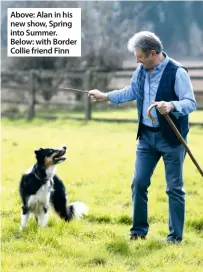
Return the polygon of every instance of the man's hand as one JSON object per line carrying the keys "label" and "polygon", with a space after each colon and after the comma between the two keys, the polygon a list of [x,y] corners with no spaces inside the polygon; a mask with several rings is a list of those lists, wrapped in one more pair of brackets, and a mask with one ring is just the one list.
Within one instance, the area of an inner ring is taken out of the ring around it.
{"label": "man's hand", "polygon": [[108,97],[107,94],[100,91],[96,89],[92,90],[91,89],[88,93],[88,95],[91,99],[93,102],[101,102],[108,101]]}
{"label": "man's hand", "polygon": [[159,102],[153,102],[158,106],[156,107],[157,109],[162,115],[167,114],[171,111],[174,110],[174,107],[172,103],[170,102],[161,101]]}

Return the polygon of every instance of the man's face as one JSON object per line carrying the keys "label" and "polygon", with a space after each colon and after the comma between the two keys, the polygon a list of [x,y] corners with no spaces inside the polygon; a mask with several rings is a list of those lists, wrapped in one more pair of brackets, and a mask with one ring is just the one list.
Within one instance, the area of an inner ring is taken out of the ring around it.
{"label": "man's face", "polygon": [[151,69],[154,68],[155,59],[156,55],[156,52],[153,50],[149,52],[151,53],[147,54],[148,53],[143,52],[141,48],[135,48],[135,53],[137,61],[137,63],[139,63],[143,64],[143,67],[147,69]]}

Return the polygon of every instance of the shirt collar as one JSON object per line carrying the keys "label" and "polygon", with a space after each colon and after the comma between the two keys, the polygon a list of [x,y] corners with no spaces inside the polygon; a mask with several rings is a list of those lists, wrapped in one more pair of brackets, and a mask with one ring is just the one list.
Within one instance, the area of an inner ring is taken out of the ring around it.
{"label": "shirt collar", "polygon": [[157,70],[162,70],[162,68],[164,68],[167,64],[169,60],[169,58],[167,54],[165,53],[167,52],[162,51],[163,56],[165,57],[164,61],[159,64],[154,68]]}

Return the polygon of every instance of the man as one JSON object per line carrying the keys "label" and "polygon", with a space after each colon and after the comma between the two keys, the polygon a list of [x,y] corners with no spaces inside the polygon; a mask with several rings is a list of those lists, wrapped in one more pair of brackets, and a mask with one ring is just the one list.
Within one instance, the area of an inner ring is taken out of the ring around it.
{"label": "man", "polygon": [[[163,50],[162,42],[155,34],[147,31],[143,31],[134,35],[128,42],[128,49],[136,55],[138,66],[132,78],[129,86],[120,90],[116,90],[106,93],[95,90],[90,90],[89,95],[93,101],[110,101],[117,104],[133,100],[137,100],[138,117],[138,128],[137,137],[139,140],[137,147],[134,176],[132,186],[133,218],[133,225],[131,229],[131,240],[136,240],[139,238],[145,239],[149,229],[148,218],[148,189],[153,172],[161,156],[163,157],[167,186],[166,192],[169,200],[169,233],[167,237],[167,241],[172,243],[181,242],[183,234],[185,207],[185,195],[183,187],[183,164],[185,156],[185,150],[168,124],[163,115],[168,113],[185,140],[189,129],[188,122],[188,114],[196,109],[196,104],[190,79],[185,68],[169,57]],[[157,107],[152,110],[152,115],[156,117],[156,125],[147,117],[147,108],[155,101],[157,101]]]}

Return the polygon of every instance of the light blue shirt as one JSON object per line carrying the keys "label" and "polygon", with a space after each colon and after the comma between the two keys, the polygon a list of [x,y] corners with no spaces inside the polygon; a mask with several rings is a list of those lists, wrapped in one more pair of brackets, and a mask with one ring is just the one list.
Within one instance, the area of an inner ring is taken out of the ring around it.
{"label": "light blue shirt", "polygon": [[[186,115],[195,110],[197,106],[195,100],[193,88],[188,74],[184,68],[181,67],[177,69],[174,89],[179,101],[171,101],[176,109],[171,113],[177,118]],[[161,77],[166,66],[168,64],[169,58],[165,52],[163,52],[165,58],[163,62],[156,66],[151,74],[148,70],[144,69],[146,75],[144,87],[144,96],[142,118],[143,116],[142,123],[148,126],[159,126],[157,115],[155,108],[152,109],[151,113],[156,119],[156,125],[148,118],[147,113],[148,108],[155,100],[156,95]],[[124,88],[119,90],[115,90],[107,93],[109,99],[113,104],[118,104],[129,101],[136,100],[136,87],[137,77],[141,66],[138,66],[131,79],[130,86]]]}

